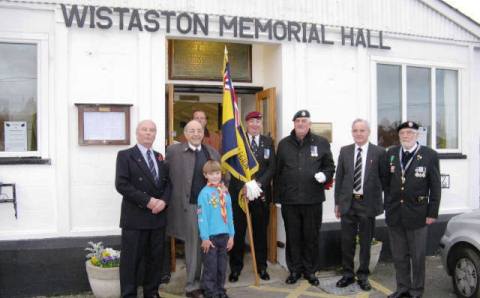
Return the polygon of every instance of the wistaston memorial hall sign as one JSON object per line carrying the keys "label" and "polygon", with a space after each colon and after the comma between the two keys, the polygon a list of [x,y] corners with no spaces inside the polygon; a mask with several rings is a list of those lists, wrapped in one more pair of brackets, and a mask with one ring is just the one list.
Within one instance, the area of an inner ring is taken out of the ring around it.
{"label": "wistaston memorial hall sign", "polygon": [[[181,34],[188,34],[209,36],[211,23],[219,26],[215,33],[223,37],[225,33],[232,34],[234,38],[251,39],[259,39],[265,36],[270,40],[285,41],[285,40],[304,43],[314,43],[328,45],[332,45],[336,43],[326,37],[326,25],[313,23],[265,19],[237,16],[211,15],[185,12],[150,10],[141,11],[134,8],[95,6],[84,6],[72,5],[71,7],[61,4],[64,20],[67,27],[72,27],[75,23],[78,28],[97,28],[106,30],[112,28],[114,23],[118,23],[118,30],[157,32],[161,29],[170,34],[173,26]],[[390,46],[385,45],[383,38],[383,32],[366,29],[341,26],[338,40],[341,40],[341,46],[347,46],[373,48],[389,50]]]}

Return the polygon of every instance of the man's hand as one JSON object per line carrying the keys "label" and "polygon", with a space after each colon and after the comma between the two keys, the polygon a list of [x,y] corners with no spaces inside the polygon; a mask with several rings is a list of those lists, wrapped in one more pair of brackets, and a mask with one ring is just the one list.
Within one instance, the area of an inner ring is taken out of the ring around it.
{"label": "man's hand", "polygon": [[204,253],[208,253],[208,252],[211,246],[213,248],[215,247],[211,241],[209,240],[202,240],[201,246],[202,250]]}
{"label": "man's hand", "polygon": [[340,219],[341,215],[340,212],[338,204],[337,206],[336,204],[334,210],[336,218],[339,219]]}
{"label": "man's hand", "polygon": [[230,251],[233,247],[234,243],[234,239],[233,237],[229,237],[228,241],[227,242],[227,251]]}
{"label": "man's hand", "polygon": [[429,225],[433,224],[436,220],[436,218],[432,218],[428,217],[426,219],[426,224]]}
{"label": "man's hand", "polygon": [[157,199],[153,197],[151,197],[148,204],[147,203],[147,208],[151,210],[153,210],[153,209],[157,203],[158,199]]}
{"label": "man's hand", "polygon": [[153,215],[154,214],[157,214],[164,210],[166,206],[166,205],[165,201],[161,199],[157,199],[157,203],[156,204],[152,210]]}

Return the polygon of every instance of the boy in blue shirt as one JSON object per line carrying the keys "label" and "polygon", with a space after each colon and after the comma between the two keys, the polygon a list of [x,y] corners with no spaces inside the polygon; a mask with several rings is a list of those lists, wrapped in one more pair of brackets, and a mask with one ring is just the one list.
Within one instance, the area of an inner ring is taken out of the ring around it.
{"label": "boy in blue shirt", "polygon": [[208,160],[203,167],[203,172],[208,181],[207,184],[201,191],[198,198],[198,211],[197,209],[200,237],[202,241],[201,247],[203,254],[202,288],[204,292],[205,297],[215,297],[228,298],[224,287],[226,275],[227,261],[227,253],[233,246],[234,229],[232,211],[231,198],[227,189],[221,181],[221,167],[219,162],[212,160]]}

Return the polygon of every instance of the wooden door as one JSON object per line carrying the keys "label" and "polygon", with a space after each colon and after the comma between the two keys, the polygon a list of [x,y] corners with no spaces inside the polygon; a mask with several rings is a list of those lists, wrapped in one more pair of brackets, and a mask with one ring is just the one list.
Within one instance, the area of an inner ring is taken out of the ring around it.
{"label": "wooden door", "polygon": [[[256,94],[256,110],[262,113],[263,117],[263,134],[270,136],[275,144],[276,134],[276,88],[269,88],[257,93]],[[276,263],[277,259],[277,209],[274,203],[270,203],[270,211],[268,231],[268,252],[267,257],[270,262]]]}

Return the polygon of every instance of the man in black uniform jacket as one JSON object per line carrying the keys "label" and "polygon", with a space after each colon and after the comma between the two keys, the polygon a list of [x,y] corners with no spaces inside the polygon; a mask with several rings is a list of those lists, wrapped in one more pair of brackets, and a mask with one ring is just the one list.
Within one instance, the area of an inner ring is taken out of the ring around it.
{"label": "man in black uniform jacket", "polygon": [[388,298],[411,297],[421,297],[424,291],[425,271],[425,260],[427,233],[427,226],[433,223],[438,216],[441,194],[441,183],[438,157],[436,152],[428,147],[422,146],[417,142],[419,125],[414,122],[408,121],[403,123],[397,128],[401,145],[390,148],[387,153],[388,177],[384,202],[386,214],[386,222],[388,226],[392,253],[396,274],[397,290]]}
{"label": "man in black uniform jacket", "polygon": [[343,269],[342,278],[336,283],[337,287],[345,287],[355,282],[354,259],[356,243],[355,239],[358,233],[360,243],[360,265],[356,273],[359,286],[364,290],[368,291],[372,288],[368,281],[370,253],[371,244],[375,229],[375,217],[383,212],[382,192],[386,176],[386,153],[384,149],[369,142],[370,128],[368,122],[362,119],[356,119],[352,125],[352,133],[354,144],[342,147],[340,151],[335,178],[335,213],[337,218],[341,218],[342,262]]}
{"label": "man in black uniform jacket", "polygon": [[[248,113],[245,117],[248,141],[259,165],[259,169],[252,179],[261,187],[262,193],[260,197],[249,202],[249,208],[251,217],[254,243],[257,267],[260,278],[269,281],[270,277],[267,271],[267,230],[269,219],[269,204],[271,201],[271,183],[275,170],[275,158],[273,141],[270,137],[260,134],[262,127],[262,114],[256,111]],[[230,182],[229,189],[232,200],[235,234],[234,245],[230,253],[230,264],[231,272],[229,276],[229,281],[234,282],[238,281],[238,277],[243,267],[243,260],[245,244],[245,235],[247,224],[245,213],[240,207],[238,203],[238,196],[246,184],[237,179],[233,178]]]}
{"label": "man in black uniform jacket", "polygon": [[300,277],[302,273],[309,283],[316,286],[320,283],[316,277],[319,235],[322,219],[322,204],[325,199],[324,185],[332,180],[335,171],[335,167],[328,141],[324,138],[310,132],[311,123],[310,114],[307,110],[300,110],[293,116],[294,128],[290,135],[280,141],[277,153],[277,172],[275,186],[283,217],[286,235],[286,256],[287,264],[290,274],[286,280],[286,284],[295,284]]}
{"label": "man in black uniform jacket", "polygon": [[159,297],[158,288],[160,283],[162,260],[165,238],[166,215],[164,211],[168,203],[171,191],[167,166],[158,152],[151,150],[156,134],[156,127],[153,121],[145,120],[139,123],[136,130],[137,145],[119,152],[117,156],[115,185],[117,190],[123,197],[121,209],[120,225],[122,229],[121,242],[120,275],[121,293],[122,297],[137,297],[137,275],[140,259],[145,259],[145,271],[143,283],[143,289],[144,297]]}

